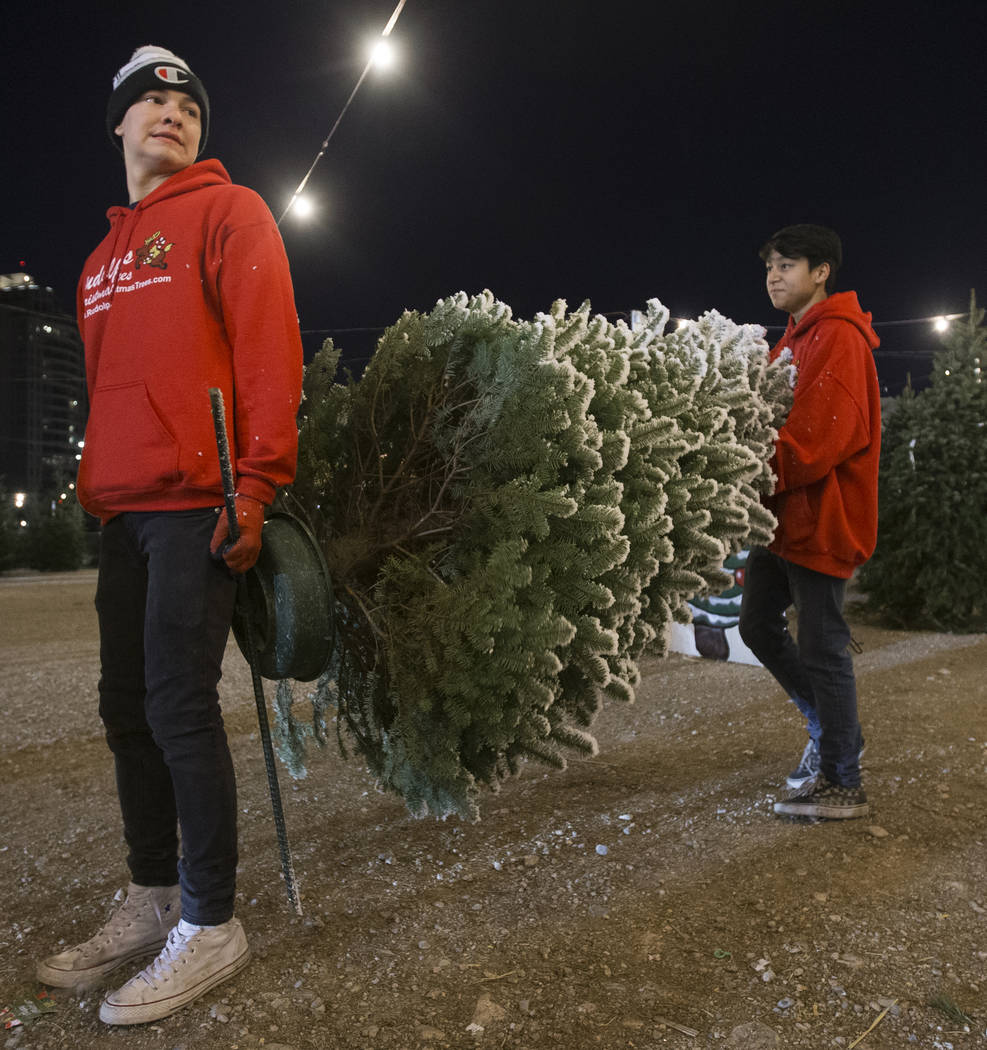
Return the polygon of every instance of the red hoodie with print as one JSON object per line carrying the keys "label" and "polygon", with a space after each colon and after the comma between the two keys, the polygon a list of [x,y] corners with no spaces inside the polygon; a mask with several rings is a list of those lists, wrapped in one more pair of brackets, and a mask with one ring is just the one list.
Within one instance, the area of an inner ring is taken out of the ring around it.
{"label": "red hoodie with print", "polygon": [[778,438],[772,466],[778,479],[772,507],[780,522],[770,549],[786,560],[835,577],[846,578],[873,553],[877,535],[877,483],[881,433],[880,394],[873,353],[880,342],[871,325],[871,314],[862,312],[855,291],[836,293],[810,308],[797,323],[791,316],[785,334],[770,353],[773,360],[787,347],[798,370],[792,408]]}
{"label": "red hoodie with print", "polygon": [[78,480],[78,496],[84,508],[104,521],[123,511],[180,510],[222,505],[223,491],[208,391],[217,386],[224,396],[237,491],[269,505],[278,487],[294,479],[297,450],[296,414],[301,394],[302,349],[288,265],[280,235],[267,206],[254,191],[233,184],[220,162],[206,159],[176,173],[133,207],[110,208],[110,232],[85,264],[77,294],[78,321],[85,347],[90,411]]}

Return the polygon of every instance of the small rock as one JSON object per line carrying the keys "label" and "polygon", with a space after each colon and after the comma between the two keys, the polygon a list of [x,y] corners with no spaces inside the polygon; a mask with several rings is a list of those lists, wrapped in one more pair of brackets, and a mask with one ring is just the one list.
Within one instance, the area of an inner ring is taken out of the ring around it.
{"label": "small rock", "polygon": [[523,857],[523,865],[526,867],[534,867],[539,863],[539,859],[537,855],[531,854]]}
{"label": "small rock", "polygon": [[773,1050],[781,1045],[779,1037],[776,1031],[760,1022],[754,1021],[734,1027],[730,1034],[725,1045],[736,1050]]}
{"label": "small rock", "polygon": [[505,1019],[507,1015],[506,1010],[494,1001],[487,995],[482,995],[477,1001],[471,1023],[485,1029],[492,1024]]}
{"label": "small rock", "polygon": [[888,837],[889,833],[887,830],[880,826],[876,825],[872,825],[867,829],[871,836],[875,838],[883,838]]}
{"label": "small rock", "polygon": [[425,1041],[437,1041],[446,1039],[446,1034],[441,1029],[426,1025],[418,1026],[417,1034],[419,1038]]}
{"label": "small rock", "polygon": [[595,848],[596,854],[603,856],[607,855],[609,851],[607,846],[603,844],[598,844]]}

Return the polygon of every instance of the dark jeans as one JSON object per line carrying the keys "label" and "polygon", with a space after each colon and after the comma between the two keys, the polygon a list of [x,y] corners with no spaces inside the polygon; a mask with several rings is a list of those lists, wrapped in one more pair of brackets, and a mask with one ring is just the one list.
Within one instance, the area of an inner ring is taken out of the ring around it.
{"label": "dark jeans", "polygon": [[[862,742],[852,657],[849,652],[850,632],[842,614],[846,581],[792,563],[763,548],[752,548],[747,561],[739,629],[745,643],[791,697],[806,718],[808,731],[819,744],[822,774],[833,783],[854,787],[860,784],[859,755]],[[798,614],[798,641],[794,640],[788,630],[785,612],[793,604]]]}
{"label": "dark jeans", "polygon": [[[208,547],[216,522],[216,511],[209,509],[171,512],[128,512],[111,519],[102,530],[96,603],[100,630],[100,713],[114,761],[132,881],[145,886],[182,884],[182,917],[193,924],[214,925],[232,918],[237,860],[237,814],[235,777],[216,690],[234,606],[236,584],[224,564],[211,558]],[[179,863],[177,825],[181,825],[181,856]]]}

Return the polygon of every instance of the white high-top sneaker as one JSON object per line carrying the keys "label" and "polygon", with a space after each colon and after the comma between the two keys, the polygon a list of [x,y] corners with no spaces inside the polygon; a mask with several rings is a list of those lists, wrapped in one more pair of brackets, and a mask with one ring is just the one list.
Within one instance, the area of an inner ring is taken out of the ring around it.
{"label": "white high-top sneaker", "polygon": [[180,889],[178,885],[163,887],[143,887],[130,882],[125,900],[112,914],[104,926],[88,941],[51,956],[38,963],[36,969],[38,980],[53,987],[70,988],[93,983],[119,966],[141,956],[160,950],[180,916]]}
{"label": "white high-top sneaker", "polygon": [[123,986],[107,996],[101,1006],[99,1016],[103,1022],[113,1025],[127,1025],[151,1022],[167,1017],[243,969],[249,961],[250,953],[243,927],[236,918],[217,926],[196,926],[181,920],[171,932],[164,948],[153,962]]}

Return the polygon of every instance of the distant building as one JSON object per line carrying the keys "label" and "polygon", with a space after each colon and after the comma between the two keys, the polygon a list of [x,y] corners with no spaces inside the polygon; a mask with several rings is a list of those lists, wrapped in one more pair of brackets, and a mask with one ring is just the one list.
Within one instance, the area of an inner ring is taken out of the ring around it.
{"label": "distant building", "polygon": [[0,275],[0,481],[9,492],[21,490],[34,495],[75,478],[83,438],[87,410],[84,355],[75,320],[60,309],[50,288],[40,286],[29,274]]}

